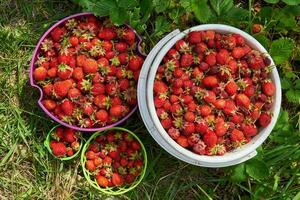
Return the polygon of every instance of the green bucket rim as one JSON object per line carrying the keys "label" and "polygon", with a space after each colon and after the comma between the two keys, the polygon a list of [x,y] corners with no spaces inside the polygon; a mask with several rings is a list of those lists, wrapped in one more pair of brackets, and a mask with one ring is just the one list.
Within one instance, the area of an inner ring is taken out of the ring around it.
{"label": "green bucket rim", "polygon": [[[96,189],[106,194],[111,195],[118,195],[123,194],[132,190],[138,186],[140,184],[144,177],[146,172],[147,164],[147,153],[145,148],[143,144],[139,138],[131,131],[127,129],[120,127],[113,127],[103,131],[99,131],[94,133],[86,142],[82,149],[81,156],[81,163],[84,175],[89,184],[95,188]],[[97,137],[97,136],[106,134],[107,132],[113,130],[115,130],[127,132],[130,134],[140,143],[143,154],[144,160],[143,170],[132,184],[126,184],[125,186],[121,187],[111,187],[103,188],[98,185],[97,182],[92,180],[90,176],[91,175],[93,175],[85,168],[85,164],[86,158],[85,153],[91,141]]]}
{"label": "green bucket rim", "polygon": [[61,125],[57,125],[53,127],[48,133],[46,138],[44,142],[44,145],[48,150],[51,155],[57,159],[64,161],[72,160],[74,158],[79,155],[80,152],[83,146],[83,139],[80,135],[80,146],[78,150],[73,156],[69,157],[58,157],[54,155],[53,154],[51,149],[50,146],[51,133],[57,128],[60,127],[65,127]]}

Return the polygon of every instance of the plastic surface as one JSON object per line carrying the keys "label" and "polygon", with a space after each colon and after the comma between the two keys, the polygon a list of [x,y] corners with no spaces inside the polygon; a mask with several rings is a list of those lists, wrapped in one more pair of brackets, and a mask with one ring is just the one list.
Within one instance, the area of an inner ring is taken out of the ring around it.
{"label": "plastic surface", "polygon": [[[40,46],[41,44],[44,40],[50,34],[53,29],[61,25],[66,21],[73,18],[77,18],[89,16],[93,16],[93,14],[91,13],[85,12],[87,13],[80,13],[72,15],[62,19],[49,28],[43,35],[38,42],[34,51],[30,65],[30,70],[29,75],[31,87],[32,86],[36,88],[40,91],[40,97],[38,101],[38,104],[47,115],[52,119],[62,125],[76,130],[90,132],[101,131],[118,125],[127,120],[137,109],[137,104],[129,113],[129,114],[120,120],[112,124],[108,125],[104,127],[94,128],[84,128],[73,125],[66,123],[59,119],[54,115],[46,109],[42,103],[43,97],[43,92],[42,88],[35,83],[33,76],[33,72],[35,68],[35,63],[37,59],[40,52]],[[140,55],[145,56],[146,56],[142,51],[141,47],[142,39],[138,33],[128,25],[126,25],[126,26],[134,31],[137,37],[137,49]]]}
{"label": "plastic surface", "polygon": [[[155,57],[148,74],[146,95],[148,108],[147,109],[155,126],[154,130],[158,132],[165,141],[172,149],[167,148],[170,153],[180,159],[189,163],[200,166],[213,167],[223,167],[237,164],[251,158],[256,154],[255,150],[264,142],[271,132],[277,120],[280,111],[281,99],[281,86],[279,76],[276,68],[272,69],[271,78],[274,82],[276,86],[276,92],[274,98],[274,103],[272,108],[273,116],[270,124],[265,129],[260,129],[258,135],[253,138],[249,143],[238,148],[221,156],[208,156],[196,154],[180,146],[172,139],[171,139],[162,126],[156,114],[153,99],[153,85],[156,72],[159,65],[164,56],[167,52],[177,41],[185,36],[189,32],[197,30],[214,30],[223,33],[237,33],[243,36],[251,47],[261,52],[265,53],[270,60],[272,65],[275,65],[272,59],[263,46],[250,35],[236,28],[230,26],[218,24],[210,24],[206,25],[202,25],[193,27],[177,35],[167,42]],[[177,153],[174,155],[173,150]],[[148,122],[143,121],[147,124]]]}
{"label": "plastic surface", "polygon": [[[84,175],[87,180],[91,186],[92,186],[99,191],[109,195],[118,195],[123,194],[132,190],[141,182],[145,175],[147,166],[147,155],[146,150],[143,144],[140,140],[134,133],[127,129],[119,127],[113,127],[115,128],[110,128],[104,131],[100,132],[100,131],[93,134],[86,143],[83,147],[83,149],[81,155],[81,163]],[[131,135],[140,143],[143,155],[144,161],[143,159],[144,164],[142,172],[139,175],[133,183],[129,185],[127,184],[123,186],[119,187],[111,187],[103,188],[99,186],[95,180],[95,178],[90,176],[91,175],[92,175],[85,167],[86,158],[85,153],[89,146],[89,145],[97,136],[102,135],[107,133],[109,131],[122,131],[127,132]]]}
{"label": "plastic surface", "polygon": [[79,156],[79,152],[80,152],[83,145],[83,138],[80,137],[80,145],[79,149],[73,156],[69,157],[58,157],[54,155],[53,155],[52,151],[50,147],[51,133],[57,128],[61,126],[62,125],[57,125],[51,129],[47,135],[47,136],[44,142],[44,145],[48,150],[51,155],[60,160],[65,161],[73,159],[73,158],[77,157],[78,154]]}

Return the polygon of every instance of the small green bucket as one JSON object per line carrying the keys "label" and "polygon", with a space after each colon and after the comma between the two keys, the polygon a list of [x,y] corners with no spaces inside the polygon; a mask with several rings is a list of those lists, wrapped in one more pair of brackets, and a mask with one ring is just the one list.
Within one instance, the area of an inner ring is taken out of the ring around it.
{"label": "small green bucket", "polygon": [[[90,185],[91,185],[96,189],[106,194],[111,195],[118,195],[123,194],[132,190],[141,182],[145,175],[146,170],[147,166],[147,155],[146,150],[144,146],[138,137],[132,132],[124,128],[118,127],[114,127],[112,128],[106,129],[105,131],[97,132],[93,134],[85,144],[81,153],[81,163],[83,170],[84,175]],[[85,154],[91,142],[98,136],[105,134],[110,131],[113,131],[111,130],[117,131],[121,131],[129,133],[131,135],[140,143],[144,160],[144,165],[142,171],[133,183],[124,185],[125,186],[119,186],[103,188],[98,185],[95,179],[94,179],[90,176],[92,175],[85,167],[86,158]]]}
{"label": "small green bucket", "polygon": [[48,134],[45,141],[44,140],[44,145],[48,150],[51,155],[60,160],[65,161],[70,160],[74,158],[78,155],[79,155],[81,148],[82,150],[83,143],[83,139],[84,138],[80,137],[80,145],[79,149],[73,156],[69,157],[58,157],[54,155],[53,155],[52,151],[50,147],[51,133],[57,128],[61,126],[62,125],[57,125],[51,129]]}

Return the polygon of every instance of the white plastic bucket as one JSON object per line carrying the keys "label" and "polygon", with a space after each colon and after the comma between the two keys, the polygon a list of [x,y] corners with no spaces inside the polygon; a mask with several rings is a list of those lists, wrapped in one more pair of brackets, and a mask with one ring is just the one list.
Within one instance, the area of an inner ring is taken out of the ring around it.
{"label": "white plastic bucket", "polygon": [[[271,74],[271,78],[274,82],[276,86],[276,92],[274,97],[274,101],[272,109],[273,115],[271,122],[266,128],[260,129],[258,134],[247,144],[240,147],[222,156],[208,156],[196,154],[182,147],[171,138],[169,136],[162,126],[156,113],[153,98],[153,85],[155,76],[157,69],[163,58],[168,51],[178,40],[183,38],[188,32],[199,30],[214,30],[221,33],[237,33],[244,37],[247,43],[254,49],[266,54],[269,58],[271,62],[271,65],[275,65],[272,59],[269,55],[264,47],[255,39],[250,35],[236,28],[227,25],[215,24],[209,24],[205,25],[201,25],[193,27],[178,34],[169,40],[162,39],[162,41],[168,41],[163,44],[157,45],[156,50],[157,54],[153,53],[147,57],[148,61],[144,65],[141,75],[145,77],[141,83],[139,82],[138,94],[139,98],[139,106],[142,117],[149,131],[156,141],[167,151],[174,156],[184,161],[195,165],[209,167],[223,167],[237,164],[245,161],[256,155],[256,150],[267,138],[275,125],[280,111],[281,99],[281,88],[280,79],[276,68],[274,67]],[[147,76],[147,83],[143,82]],[[161,50],[157,50],[160,46]]]}

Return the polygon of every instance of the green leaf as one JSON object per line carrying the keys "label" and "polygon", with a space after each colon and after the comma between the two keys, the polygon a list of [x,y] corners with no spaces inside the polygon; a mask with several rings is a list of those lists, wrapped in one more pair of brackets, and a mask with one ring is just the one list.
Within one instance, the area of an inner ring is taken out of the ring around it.
{"label": "green leaf", "polygon": [[93,1],[95,2],[90,1],[86,1],[86,4],[83,6],[89,11],[94,13],[95,15],[100,16],[105,16],[109,15],[111,10],[115,9],[117,7],[116,4],[115,0],[102,0],[98,1]]}
{"label": "green leaf", "polygon": [[265,35],[259,34],[258,35],[254,35],[255,39],[256,39],[267,49],[268,49],[270,45],[270,41]]}
{"label": "green leaf", "polygon": [[116,7],[114,8],[110,11],[110,18],[112,21],[114,23],[118,25],[119,25],[123,24],[127,19],[128,21],[128,16],[126,10],[124,8]]}
{"label": "green leaf", "polygon": [[153,7],[152,0],[141,0],[140,3],[140,12],[143,16],[141,23],[145,23],[150,17],[151,11],[152,13]]}
{"label": "green leaf", "polygon": [[292,103],[299,104],[300,104],[300,90],[291,89],[287,91],[285,95],[286,95],[288,101]]}
{"label": "green leaf", "polygon": [[232,172],[231,177],[230,177],[233,182],[241,182],[245,180],[246,180],[247,177],[245,171],[245,164],[244,163],[234,166]]}
{"label": "green leaf", "polygon": [[287,5],[282,9],[281,10],[282,12],[287,13],[291,15],[296,16],[300,15],[300,6],[291,6]]}
{"label": "green leaf", "polygon": [[286,127],[288,128],[289,127],[285,126],[289,124],[289,115],[287,111],[283,110],[281,110],[279,115],[278,119],[274,128],[274,130],[279,130],[279,131]]}
{"label": "green leaf", "polygon": [[292,84],[290,80],[284,77],[284,78],[281,79],[281,83],[282,89],[288,89],[292,87]]}
{"label": "green leaf", "polygon": [[117,5],[119,6],[117,7],[128,8],[132,8],[138,6],[138,2],[135,0],[118,0]]}
{"label": "green leaf", "polygon": [[300,2],[300,0],[280,0],[283,2],[287,4],[288,5],[298,5]]}
{"label": "green leaf", "polygon": [[196,17],[199,21],[204,23],[208,21],[212,16],[212,13],[210,8],[207,4],[207,1],[205,0],[191,0],[191,4],[192,10],[194,13]]}
{"label": "green leaf", "polygon": [[219,17],[221,14],[225,14],[227,12],[234,6],[233,1],[234,0],[213,0],[209,1],[212,7]]}
{"label": "green leaf", "polygon": [[180,4],[182,8],[183,7],[184,8],[186,12],[192,12],[191,5],[191,0],[180,0]]}
{"label": "green leaf", "polygon": [[270,53],[276,64],[280,64],[289,59],[293,50],[295,43],[294,45],[294,40],[287,38],[281,38],[277,40],[276,40],[271,44]]}
{"label": "green leaf", "polygon": [[295,88],[300,90],[300,79],[299,79],[295,81]]}
{"label": "green leaf", "polygon": [[263,0],[268,3],[274,4],[279,2],[279,0]]}
{"label": "green leaf", "polygon": [[169,6],[170,5],[170,1],[168,0],[153,0],[154,8],[155,6],[155,11],[158,13],[164,12]]}
{"label": "green leaf", "polygon": [[155,24],[155,31],[154,29],[156,36],[160,36],[169,31],[170,31],[171,27],[171,25],[166,18],[162,16],[158,16],[156,19]]}
{"label": "green leaf", "polygon": [[257,180],[262,179],[268,176],[269,174],[269,170],[266,164],[262,161],[255,158],[246,162],[246,171],[249,176]]}
{"label": "green leaf", "polygon": [[233,7],[231,10],[229,10],[226,16],[226,18],[228,18],[230,20],[236,20],[238,21],[248,18],[248,11],[244,9],[240,8]]}

